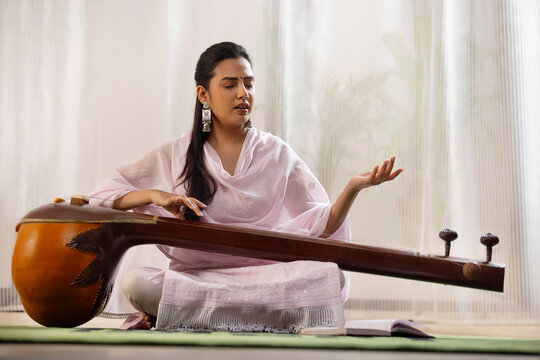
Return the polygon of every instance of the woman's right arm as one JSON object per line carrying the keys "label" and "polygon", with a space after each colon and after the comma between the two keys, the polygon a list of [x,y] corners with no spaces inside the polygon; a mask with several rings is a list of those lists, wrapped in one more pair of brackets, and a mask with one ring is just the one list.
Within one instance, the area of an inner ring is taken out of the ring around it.
{"label": "woman's right arm", "polygon": [[134,211],[163,216],[169,216],[164,209],[178,217],[183,218],[182,211],[184,206],[188,207],[194,211],[197,215],[202,216],[200,209],[207,207],[195,199],[184,196],[176,184],[179,175],[183,169],[185,152],[189,143],[189,136],[171,140],[147,153],[134,162],[124,164],[117,168],[112,176],[101,183],[90,195],[91,205],[112,207],[116,209],[125,210],[135,209]]}
{"label": "woman's right arm", "polygon": [[194,198],[154,189],[149,190],[136,190],[129,192],[120,198],[116,199],[113,204],[113,208],[121,210],[129,210],[141,206],[152,204],[163,207],[168,211],[174,214],[176,217],[183,218],[182,206],[186,206],[193,210],[198,216],[204,216],[200,208],[206,208],[205,204]]}
{"label": "woman's right arm", "polygon": [[137,191],[132,191],[126,194],[122,197],[115,200],[113,204],[113,209],[126,210],[130,210],[136,207],[147,205],[152,203],[151,196],[152,190],[135,190]]}

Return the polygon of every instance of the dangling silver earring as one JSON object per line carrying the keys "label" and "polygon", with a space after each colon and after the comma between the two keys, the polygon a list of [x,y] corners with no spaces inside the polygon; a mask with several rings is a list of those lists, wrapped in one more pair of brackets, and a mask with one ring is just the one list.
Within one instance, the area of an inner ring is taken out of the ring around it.
{"label": "dangling silver earring", "polygon": [[211,132],[211,111],[209,105],[207,101],[204,101],[202,111],[202,126],[203,124],[202,132]]}
{"label": "dangling silver earring", "polygon": [[249,120],[244,123],[244,128],[252,128],[252,123],[250,118]]}

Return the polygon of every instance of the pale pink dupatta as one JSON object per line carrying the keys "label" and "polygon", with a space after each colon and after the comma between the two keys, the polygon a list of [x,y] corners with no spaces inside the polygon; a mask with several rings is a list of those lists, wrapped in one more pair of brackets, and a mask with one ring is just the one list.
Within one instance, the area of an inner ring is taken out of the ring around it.
{"label": "pale pink dupatta", "polygon": [[[341,289],[336,264],[309,262],[276,263],[269,261],[168,247],[159,247],[171,259],[170,270],[165,273],[164,286],[157,324],[158,328],[296,331],[303,327],[338,326],[343,322],[343,303],[348,293],[348,283]],[[200,221],[315,236],[319,236],[325,228],[331,206],[325,191],[307,167],[284,142],[270,134],[252,128],[247,136],[233,176],[223,169],[218,155],[209,144],[205,143],[205,158],[208,169],[218,184],[218,190],[212,202],[205,211]],[[122,166],[115,177],[108,180],[94,191],[94,197],[111,201],[135,189],[158,188],[165,191],[183,193],[184,189],[177,186],[177,179],[183,167],[189,136],[185,136],[167,143],[136,162]],[[350,241],[349,225],[347,221],[332,236],[337,239]],[[137,210],[158,215],[170,215],[164,210],[154,206],[148,206]],[[105,205],[108,201],[92,201]]]}

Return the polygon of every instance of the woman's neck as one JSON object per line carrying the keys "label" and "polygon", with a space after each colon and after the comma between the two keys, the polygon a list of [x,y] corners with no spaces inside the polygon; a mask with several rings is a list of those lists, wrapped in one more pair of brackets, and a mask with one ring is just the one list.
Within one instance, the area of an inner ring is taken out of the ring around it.
{"label": "woman's neck", "polygon": [[243,127],[235,128],[223,128],[218,126],[214,126],[210,135],[208,139],[209,143],[215,148],[223,146],[229,146],[240,143],[243,143],[249,129]]}
{"label": "woman's neck", "polygon": [[248,130],[242,127],[239,131],[221,131],[213,128],[210,136],[208,139],[209,143],[219,156],[223,169],[233,176],[234,176],[237,164]]}

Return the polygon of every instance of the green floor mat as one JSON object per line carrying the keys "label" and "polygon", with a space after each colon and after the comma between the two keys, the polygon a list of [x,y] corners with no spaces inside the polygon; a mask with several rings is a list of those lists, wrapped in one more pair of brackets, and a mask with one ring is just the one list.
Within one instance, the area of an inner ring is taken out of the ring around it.
{"label": "green floor mat", "polygon": [[416,339],[396,337],[371,337],[325,336],[282,334],[258,333],[228,333],[224,332],[202,333],[131,330],[82,328],[67,329],[63,328],[51,328],[24,326],[0,326],[0,342],[8,343],[70,343],[93,344],[117,344],[207,346],[244,347],[316,348],[337,349],[379,350],[393,351],[397,350],[410,351],[495,353],[530,354],[540,354],[540,340],[516,338],[471,337],[442,335],[429,339]]}

